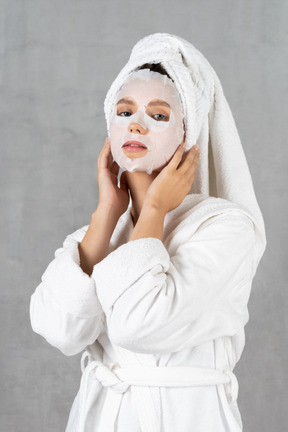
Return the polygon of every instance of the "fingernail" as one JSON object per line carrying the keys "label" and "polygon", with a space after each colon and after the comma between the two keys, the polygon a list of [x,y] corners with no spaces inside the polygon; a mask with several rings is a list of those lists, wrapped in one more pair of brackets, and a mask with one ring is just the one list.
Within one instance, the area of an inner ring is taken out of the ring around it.
{"label": "fingernail", "polygon": [[197,144],[195,145],[194,146],[195,150],[198,152],[200,152],[200,148],[198,144]]}

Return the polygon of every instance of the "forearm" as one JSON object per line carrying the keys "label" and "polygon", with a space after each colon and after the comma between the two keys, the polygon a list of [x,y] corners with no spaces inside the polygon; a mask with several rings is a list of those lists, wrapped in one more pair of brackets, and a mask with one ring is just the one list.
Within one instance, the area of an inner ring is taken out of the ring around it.
{"label": "forearm", "polygon": [[142,238],[153,237],[162,240],[163,234],[163,228],[165,216],[165,213],[156,208],[147,206],[143,206],[142,210],[129,240],[129,241],[138,239]]}
{"label": "forearm", "polygon": [[93,270],[93,266],[98,263],[107,256],[110,240],[119,218],[114,209],[107,207],[98,206],[96,210],[92,215],[90,224],[86,233],[82,241],[79,245],[80,265],[83,271],[87,273],[90,276]]}

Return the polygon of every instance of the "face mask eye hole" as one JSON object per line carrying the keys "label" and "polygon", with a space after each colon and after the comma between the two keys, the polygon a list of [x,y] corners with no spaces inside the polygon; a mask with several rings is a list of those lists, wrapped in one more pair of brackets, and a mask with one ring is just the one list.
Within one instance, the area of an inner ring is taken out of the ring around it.
{"label": "face mask eye hole", "polygon": [[158,121],[163,121],[167,122],[169,121],[169,117],[162,114],[155,114],[151,117]]}
{"label": "face mask eye hole", "polygon": [[149,117],[157,122],[169,122],[170,116],[166,114],[160,113],[154,110],[154,112],[152,111],[147,111],[147,113],[146,113]]}
{"label": "face mask eye hole", "polygon": [[121,112],[117,113],[117,116],[124,117],[129,117],[133,114],[127,111],[119,111]]}

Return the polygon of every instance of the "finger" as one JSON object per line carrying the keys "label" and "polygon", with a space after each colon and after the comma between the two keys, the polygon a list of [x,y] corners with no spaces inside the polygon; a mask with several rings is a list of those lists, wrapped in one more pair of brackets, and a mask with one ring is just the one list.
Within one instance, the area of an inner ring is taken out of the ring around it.
{"label": "finger", "polygon": [[171,160],[167,166],[172,169],[177,169],[178,166],[182,159],[183,154],[185,149],[185,145],[186,145],[185,141],[183,140],[181,144],[178,147]]}
{"label": "finger", "polygon": [[113,161],[112,165],[111,166],[111,170],[110,168],[111,173],[116,174],[114,175],[118,176],[119,170],[119,166],[116,161]]}
{"label": "finger", "polygon": [[122,173],[120,177],[120,189],[125,190],[125,192],[128,188],[128,184],[126,175],[126,171],[122,172]]}
{"label": "finger", "polygon": [[108,167],[108,159],[110,152],[110,141],[108,137],[107,137],[105,141],[104,145],[100,153],[98,160],[98,170],[104,169]]}
{"label": "finger", "polygon": [[103,159],[103,155],[106,151],[107,153],[108,137],[106,137],[104,144],[99,154],[98,159],[98,167],[99,169],[99,165],[101,164],[102,157]]}
{"label": "finger", "polygon": [[107,159],[107,166],[110,171],[111,171],[112,166],[113,162],[113,158],[111,152],[112,151],[109,151]]}
{"label": "finger", "polygon": [[190,172],[194,170],[195,172],[198,163],[200,154],[200,150],[199,146],[195,145],[186,153],[185,158],[178,169],[182,172],[180,173],[184,175],[189,171]]}
{"label": "finger", "polygon": [[200,148],[198,148],[197,150],[196,148],[196,153],[193,160],[192,165],[192,169],[193,167],[196,172],[196,168],[197,168],[200,156]]}

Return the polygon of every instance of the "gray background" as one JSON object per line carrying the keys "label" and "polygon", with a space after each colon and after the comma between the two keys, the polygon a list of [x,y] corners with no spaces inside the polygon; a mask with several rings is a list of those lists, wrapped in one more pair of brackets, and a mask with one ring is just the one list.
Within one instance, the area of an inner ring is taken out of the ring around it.
{"label": "gray background", "polygon": [[235,119],[251,172],[256,193],[266,224],[268,246],[258,268],[250,300],[250,320],[246,327],[246,344],[242,357],[235,370],[240,386],[238,401],[246,432],[285,431],[287,424],[287,324],[287,298],[286,294],[287,266],[287,85],[288,45],[287,26],[288,4],[285,0],[203,1],[191,0],[172,2],[161,0],[130,1],[54,0],[2,0],[0,14],[0,131],[1,153],[1,322],[1,431],[42,432],[64,431],[70,408],[80,382],[80,355],[66,357],[31,330],[29,316],[30,297],[39,283],[41,276],[67,234],[89,223],[98,201],[97,158],[106,136],[106,126],[103,109],[104,97],[111,83],[128,59],[132,47],[142,37],[153,32],[166,32],[178,35],[190,41],[205,55],[217,72]]}

